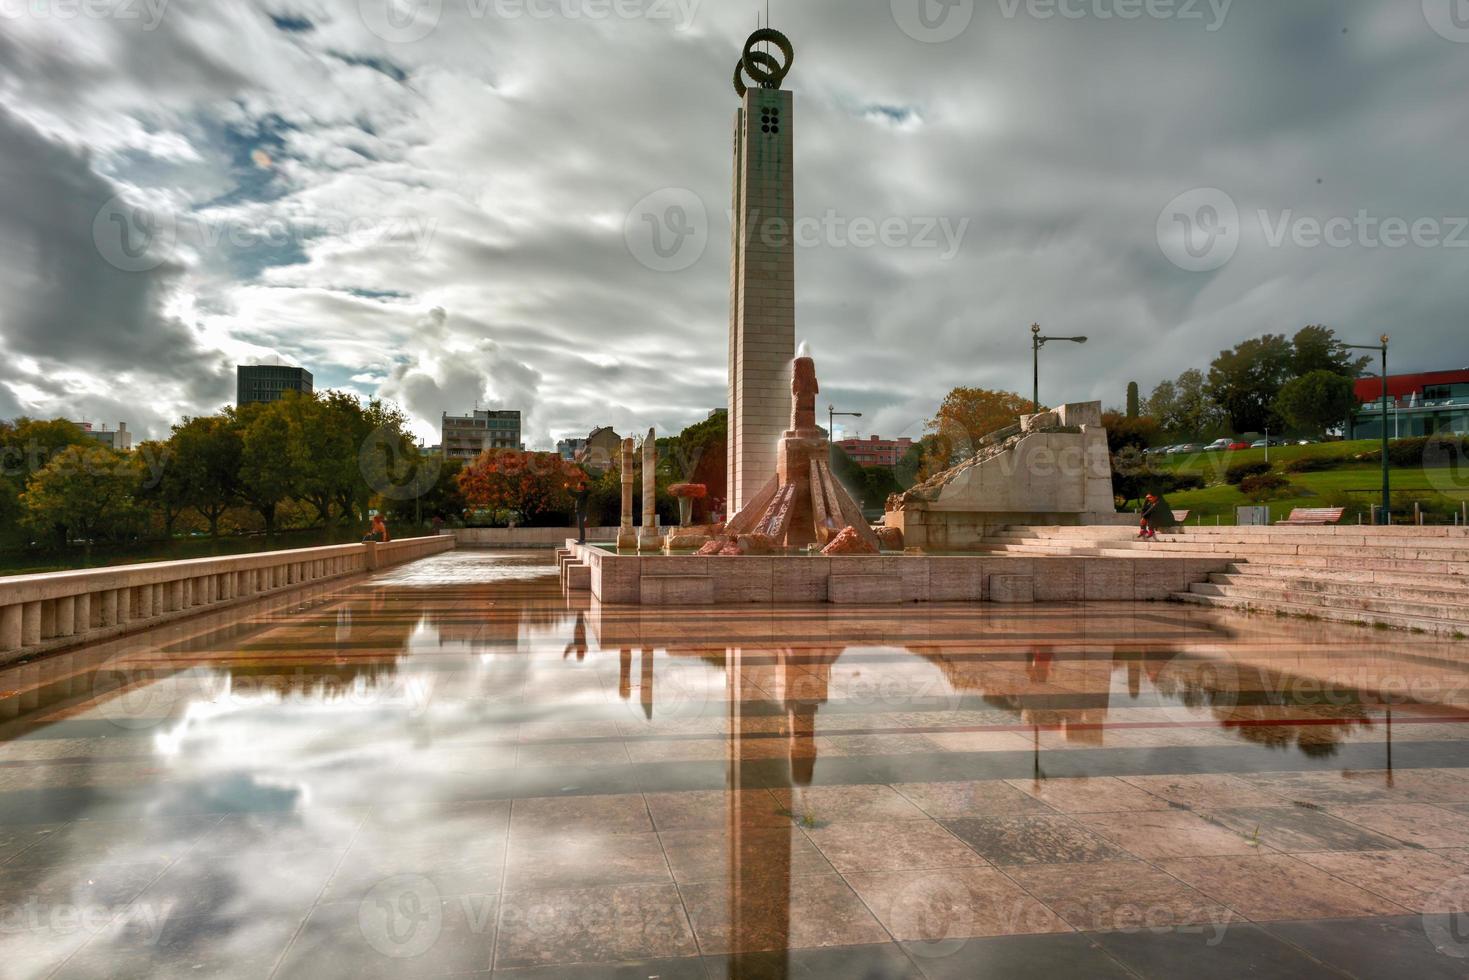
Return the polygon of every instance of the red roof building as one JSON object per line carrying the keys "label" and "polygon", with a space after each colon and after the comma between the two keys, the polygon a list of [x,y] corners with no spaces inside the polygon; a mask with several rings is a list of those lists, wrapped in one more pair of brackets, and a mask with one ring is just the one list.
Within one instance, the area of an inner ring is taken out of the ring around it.
{"label": "red roof building", "polygon": [[913,441],[905,436],[891,441],[875,435],[864,439],[849,439],[841,440],[836,443],[853,461],[862,466],[870,466],[895,467],[912,446]]}

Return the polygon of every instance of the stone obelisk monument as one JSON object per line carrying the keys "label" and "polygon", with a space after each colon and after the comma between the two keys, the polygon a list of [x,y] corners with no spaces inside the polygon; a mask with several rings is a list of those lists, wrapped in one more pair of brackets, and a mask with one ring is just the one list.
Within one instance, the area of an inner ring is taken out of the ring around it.
{"label": "stone obelisk monument", "polygon": [[650,428],[643,445],[643,509],[641,533],[639,540],[639,549],[643,551],[656,551],[661,550],[663,542],[657,526],[656,507],[656,480],[657,458],[655,429]]}
{"label": "stone obelisk monument", "polygon": [[619,550],[636,550],[638,545],[637,533],[633,523],[634,454],[635,444],[633,438],[629,437],[623,440],[621,448],[621,506],[620,525],[617,546]]}
{"label": "stone obelisk monument", "polygon": [[793,94],[780,88],[795,56],[790,41],[778,31],[766,27],[753,33],[747,43],[733,81],[741,102],[734,123],[729,364],[728,513],[737,513],[765,486],[776,471],[778,443],[784,431],[795,348],[794,301]]}

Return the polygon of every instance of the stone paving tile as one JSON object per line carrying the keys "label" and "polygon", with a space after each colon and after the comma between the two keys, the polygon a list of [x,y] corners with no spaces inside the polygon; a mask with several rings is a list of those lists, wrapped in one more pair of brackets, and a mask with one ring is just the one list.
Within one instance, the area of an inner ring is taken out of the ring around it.
{"label": "stone paving tile", "polygon": [[938,818],[948,818],[983,815],[1016,815],[1028,813],[1049,813],[1051,808],[1007,782],[998,780],[894,784],[894,789],[930,816]]}
{"label": "stone paving tile", "polygon": [[1007,781],[1010,785],[1054,809],[1066,813],[1132,812],[1171,809],[1171,803],[1113,777],[1078,777],[1047,779],[1014,779]]}
{"label": "stone paving tile", "polygon": [[489,837],[469,838],[454,842],[436,842],[426,845],[358,840],[331,876],[320,900],[327,902],[359,901],[383,880],[404,875],[422,876],[432,882],[439,895],[445,898],[470,894],[496,894],[500,891],[505,862],[505,843],[502,833]]}
{"label": "stone paving tile", "polygon": [[680,883],[726,879],[730,874],[744,868],[773,876],[823,874],[834,874],[832,866],[806,835],[787,822],[786,828],[746,828],[735,838],[725,830],[666,831],[659,834],[665,855],[675,880]]}
{"label": "stone paving tile", "polygon": [[650,884],[669,883],[673,880],[657,834],[636,834],[545,836],[516,836],[510,841],[505,868],[505,890],[513,892],[630,884]]}
{"label": "stone paving tile", "polygon": [[[1405,848],[1396,850],[1304,853],[1297,855],[1298,859],[1332,875],[1417,913],[1458,913],[1463,911],[1462,902],[1469,894],[1469,850],[1455,849],[1437,851]],[[1450,886],[1462,880],[1466,887],[1462,889]]]}
{"label": "stone paving tile", "polygon": [[597,741],[553,744],[523,743],[517,748],[516,767],[523,768],[542,766],[608,766],[629,764],[630,760],[626,749],[620,740]]}
{"label": "stone paving tile", "polygon": [[625,744],[625,750],[631,762],[637,764],[689,761],[721,761],[728,757],[729,751],[725,739],[684,739],[645,741],[632,740]]}
{"label": "stone paving tile", "polygon": [[[1465,946],[1446,920],[1425,920],[1419,917],[1271,923],[1263,927],[1272,935],[1292,944],[1327,966],[1360,980],[1398,980],[1407,976],[1417,980],[1460,980],[1465,974]],[[1429,930],[1437,935],[1444,948],[1437,948]],[[1444,936],[1454,936],[1444,944]]]}
{"label": "stone paving tile", "polygon": [[268,977],[304,920],[305,912],[295,915],[271,914],[233,920],[188,915],[186,909],[154,916],[151,909],[130,910],[89,941],[52,976],[58,980],[90,980],[101,977],[183,978],[188,977]]}
{"label": "stone paving tile", "polygon": [[1245,856],[1184,858],[1157,862],[1158,866],[1209,897],[1226,905],[1253,921],[1400,915],[1406,911],[1403,907],[1339,880],[1291,856],[1278,854],[1256,854]]}
{"label": "stone paving tile", "polygon": [[641,793],[620,795],[551,797],[547,798],[517,799],[512,804],[510,827],[512,838],[518,835],[556,835],[634,833],[648,832],[654,830],[647,806]]}
{"label": "stone paving tile", "polygon": [[1390,849],[1403,846],[1398,841],[1366,830],[1360,826],[1338,819],[1319,809],[1295,806],[1249,807],[1196,811],[1200,817],[1232,831],[1243,839],[1268,849],[1290,853],[1318,851],[1375,850]]}
{"label": "stone paving tile", "polygon": [[1222,932],[1238,917],[1227,908],[1162,871],[1138,861],[1115,861],[1080,864],[1032,865],[1007,869],[1008,875],[1078,930],[1096,932],[1156,929],[1180,926],[1208,926]]}
{"label": "stone paving tile", "polygon": [[786,808],[800,821],[810,814],[817,823],[927,820],[928,816],[888,785],[855,785],[851,786],[810,786],[797,789],[778,789],[771,792],[779,805]]}
{"label": "stone paving tile", "polygon": [[1253,786],[1241,777],[1224,774],[1197,774],[1193,775],[1152,775],[1119,777],[1126,783],[1178,806],[1197,809],[1239,806],[1282,806],[1282,797]]}
{"label": "stone paving tile", "polygon": [[678,886],[700,946],[704,954],[866,944],[888,942],[889,935],[842,877],[833,874],[787,878],[741,878],[734,888],[729,881],[695,883]]}
{"label": "stone paving tile", "polygon": [[946,732],[928,733],[926,737],[944,752],[1030,752],[1033,746],[1028,738],[1015,732],[980,731],[982,732]]}
{"label": "stone paving tile", "polygon": [[793,821],[783,806],[767,789],[728,792],[723,790],[652,793],[645,794],[646,804],[659,831],[725,828],[735,819],[742,826],[778,828],[789,827]]}
{"label": "stone paving tile", "polygon": [[992,936],[1066,932],[1070,929],[1058,916],[1004,874],[992,868],[957,868],[846,875],[848,882],[896,940],[937,944],[959,939]]}
{"label": "stone paving tile", "polygon": [[307,977],[317,980],[423,978],[488,971],[491,967],[501,900],[496,896],[464,896],[440,901],[418,880],[412,877],[388,882],[368,901],[316,905],[282,959],[276,976],[284,978]]}
{"label": "stone paving tile", "polygon": [[492,976],[506,980],[649,980],[654,977],[660,980],[708,980],[708,971],[704,960],[698,957],[687,957],[679,959],[655,959],[625,962],[609,962],[590,964],[566,964],[549,967],[528,967],[497,969]]}
{"label": "stone paving tile", "polygon": [[1242,976],[1254,980],[1342,980],[1341,971],[1323,965],[1309,955],[1254,925],[1235,922],[1221,934],[1210,926],[1196,931],[1186,928],[1159,932],[1148,930],[1097,934],[1094,938],[1108,954],[1141,977],[1161,980],[1184,977],[1194,980],[1237,980]]}
{"label": "stone paving tile", "polygon": [[868,824],[840,822],[804,832],[839,873],[934,869],[986,865],[986,861],[937,823],[932,822],[904,821],[884,824]]}
{"label": "stone paving tile", "polygon": [[[1344,772],[1272,772],[1246,775],[1239,777],[1263,791],[1272,793],[1289,801],[1323,805],[1388,801],[1392,794],[1383,779],[1358,776]],[[1267,803],[1256,804],[1237,803],[1221,805],[1271,805]]]}
{"label": "stone paving tile", "polygon": [[941,821],[943,826],[983,857],[997,865],[1050,864],[1118,860],[1128,858],[1127,853],[1068,817],[1062,816],[1031,816],[1027,817],[977,817]]}
{"label": "stone paving tile", "polygon": [[1245,835],[1211,822],[1194,812],[1169,810],[1128,813],[1097,813],[1076,815],[1077,822],[1132,854],[1145,859],[1193,856],[1240,855],[1253,853],[1258,849]]}
{"label": "stone paving tile", "polygon": [[1456,848],[1469,846],[1469,815],[1426,804],[1365,804],[1327,807],[1327,812],[1334,816],[1403,842],[1426,848]]}
{"label": "stone paving tile", "polygon": [[698,951],[677,889],[670,885],[631,885],[511,894],[504,899],[495,948],[495,968],[610,962],[692,956]]}

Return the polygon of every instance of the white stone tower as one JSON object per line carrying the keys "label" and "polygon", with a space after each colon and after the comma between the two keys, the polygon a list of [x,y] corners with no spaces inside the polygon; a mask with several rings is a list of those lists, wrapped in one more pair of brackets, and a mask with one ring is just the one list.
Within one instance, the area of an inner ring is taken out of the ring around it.
{"label": "white stone tower", "polygon": [[[728,514],[737,513],[767,484],[776,471],[778,445],[786,426],[795,342],[794,309],[793,94],[780,88],[793,60],[793,47],[782,33],[766,27],[751,34],[735,76],[735,88],[741,102],[734,124],[729,365]],[[774,48],[783,61],[764,48]]]}

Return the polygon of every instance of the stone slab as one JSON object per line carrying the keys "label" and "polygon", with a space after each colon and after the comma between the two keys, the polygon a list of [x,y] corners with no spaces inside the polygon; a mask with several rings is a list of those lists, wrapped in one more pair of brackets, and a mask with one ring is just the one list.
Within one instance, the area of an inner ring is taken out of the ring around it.
{"label": "stone slab", "polygon": [[996,574],[990,577],[989,598],[991,602],[1002,604],[1026,604],[1035,602],[1034,585],[1034,577],[1029,575]]}
{"label": "stone slab", "polygon": [[903,582],[900,576],[878,574],[838,574],[834,568],[829,583],[829,601],[835,604],[901,604],[904,600]]}

